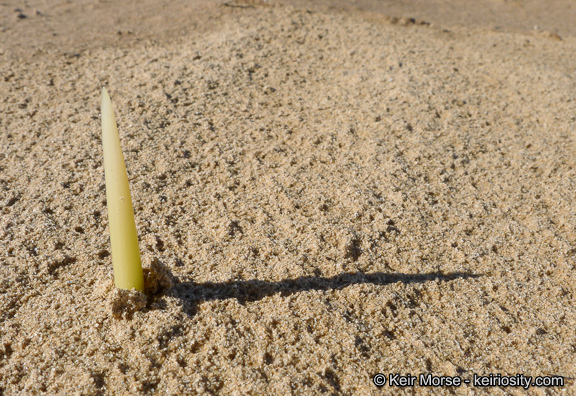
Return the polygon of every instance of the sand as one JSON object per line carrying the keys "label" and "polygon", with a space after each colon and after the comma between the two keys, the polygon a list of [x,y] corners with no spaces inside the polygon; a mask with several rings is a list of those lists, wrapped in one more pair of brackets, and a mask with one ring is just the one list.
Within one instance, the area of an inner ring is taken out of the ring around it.
{"label": "sand", "polygon": [[[1,4],[0,33],[0,394],[234,394],[425,394],[433,389],[419,385],[403,388],[373,385],[374,374],[430,374],[472,380],[475,375],[564,376],[564,386],[530,388],[529,393],[576,394],[576,141],[576,31],[571,21],[576,11],[570,1],[484,1],[468,8],[460,1],[381,3],[238,1],[234,2],[128,1],[122,5],[88,0],[74,3],[45,1]],[[116,114],[129,175],[144,267],[158,287],[146,295],[114,289],[107,219],[99,110],[101,87],[109,90]],[[472,383],[434,388],[437,394],[524,394],[523,388],[479,387]]]}

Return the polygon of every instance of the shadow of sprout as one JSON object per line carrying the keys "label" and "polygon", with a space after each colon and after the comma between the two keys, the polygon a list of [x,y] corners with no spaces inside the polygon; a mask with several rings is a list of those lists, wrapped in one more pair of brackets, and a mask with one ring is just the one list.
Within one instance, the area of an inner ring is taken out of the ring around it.
{"label": "shadow of sprout", "polygon": [[198,304],[204,301],[221,300],[236,298],[239,303],[253,302],[279,293],[283,296],[288,296],[299,292],[314,291],[339,290],[353,285],[364,284],[385,285],[398,282],[407,284],[414,283],[421,283],[433,281],[448,281],[459,279],[477,278],[483,275],[466,272],[440,273],[436,272],[421,274],[388,273],[380,272],[368,274],[360,272],[354,273],[345,273],[330,277],[307,276],[294,279],[278,281],[247,280],[220,282],[213,282],[197,283],[190,281],[176,281],[171,288],[163,290],[163,295],[173,297],[182,301],[187,314],[193,316],[196,312]]}

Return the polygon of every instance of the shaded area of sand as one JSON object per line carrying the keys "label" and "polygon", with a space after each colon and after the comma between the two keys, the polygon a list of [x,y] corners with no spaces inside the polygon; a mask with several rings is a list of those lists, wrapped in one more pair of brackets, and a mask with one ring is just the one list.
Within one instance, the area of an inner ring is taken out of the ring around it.
{"label": "shaded area of sand", "polygon": [[[203,3],[217,25],[205,20],[181,35],[158,32],[123,34],[93,44],[72,40],[72,53],[57,43],[29,47],[20,53],[4,43],[0,63],[0,342],[0,389],[4,394],[29,393],[105,394],[126,393],[319,394],[395,394],[395,388],[375,388],[370,379],[376,372],[472,376],[476,374],[564,375],[568,392],[574,391],[576,330],[575,286],[575,203],[576,42],[570,32],[509,31],[480,27],[445,27],[438,22],[412,13],[392,15],[275,4],[245,1],[234,7]],[[162,266],[176,279],[174,285],[147,299],[145,307],[118,319],[118,294],[113,290],[100,140],[99,97],[102,85],[109,88],[128,166],[144,264]],[[96,11],[111,4],[85,2]],[[463,385],[461,393],[483,390]],[[162,2],[152,12],[162,16]]]}
{"label": "shaded area of sand", "polygon": [[366,17],[412,18],[444,28],[461,27],[519,33],[534,31],[547,35],[576,36],[576,6],[572,0],[480,0],[471,2],[466,0],[288,0],[281,1],[273,0],[128,0],[119,5],[114,2],[99,0],[66,1],[50,0],[29,0],[23,4],[16,1],[0,2],[0,54],[22,56],[38,55],[45,53],[66,53],[73,54],[89,49],[112,45],[127,48],[144,40],[173,41],[181,37],[193,36],[222,28],[227,22],[226,16],[257,8],[275,5],[291,5],[303,10],[327,12],[358,13]]}

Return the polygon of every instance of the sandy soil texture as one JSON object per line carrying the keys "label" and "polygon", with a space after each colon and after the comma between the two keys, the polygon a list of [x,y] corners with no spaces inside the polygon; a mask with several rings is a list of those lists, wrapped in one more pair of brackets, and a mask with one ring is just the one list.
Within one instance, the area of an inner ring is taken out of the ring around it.
{"label": "sandy soil texture", "polygon": [[[376,387],[371,380],[376,373],[431,374],[472,379],[474,375],[564,376],[564,387],[530,388],[529,393],[576,394],[576,33],[570,21],[575,11],[571,2],[506,1],[486,0],[467,9],[463,1],[365,2],[184,1],[62,2],[42,1],[0,4],[0,386],[0,395],[31,394],[325,394],[366,395],[428,393],[429,387]],[[130,180],[143,263],[160,280],[156,294],[121,293],[113,288],[98,104],[105,85],[114,105]],[[438,387],[437,394],[524,394],[523,388],[484,388],[465,383],[458,388]]]}

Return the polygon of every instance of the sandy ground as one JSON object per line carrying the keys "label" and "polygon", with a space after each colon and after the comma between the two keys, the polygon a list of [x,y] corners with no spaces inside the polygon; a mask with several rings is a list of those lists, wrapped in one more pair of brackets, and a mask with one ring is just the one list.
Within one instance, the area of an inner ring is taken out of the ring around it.
{"label": "sandy ground", "polygon": [[[530,388],[529,394],[576,394],[576,141],[576,54],[575,7],[571,1],[480,1],[469,7],[462,1],[363,2],[183,1],[71,2],[43,1],[1,3],[0,41],[0,395],[27,394],[406,394],[430,392],[425,386],[377,388],[371,380],[376,373],[431,374],[473,379],[474,375],[564,376],[564,386]],[[104,85],[112,97],[128,168],[144,266],[170,280],[155,294],[126,296],[114,289],[109,243],[99,114],[100,92]],[[434,389],[437,394],[523,394],[523,388],[479,387],[472,384]]]}

